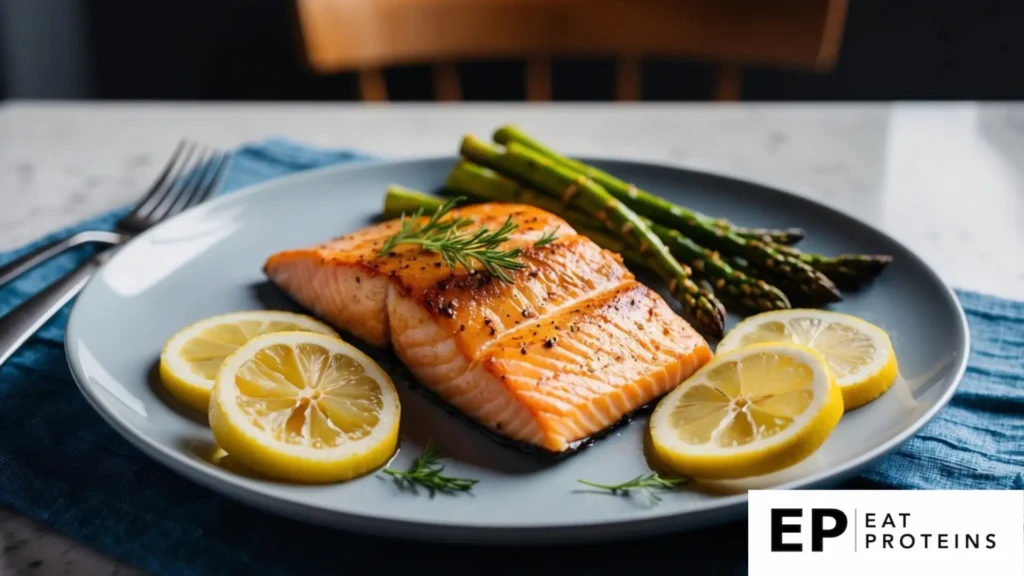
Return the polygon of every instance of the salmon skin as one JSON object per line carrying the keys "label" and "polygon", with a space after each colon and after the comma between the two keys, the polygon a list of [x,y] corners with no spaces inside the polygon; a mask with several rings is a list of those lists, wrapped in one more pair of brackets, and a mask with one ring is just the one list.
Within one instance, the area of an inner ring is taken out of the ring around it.
{"label": "salmon skin", "polygon": [[[477,423],[502,437],[555,453],[566,452],[668,392],[712,358],[708,343],[655,292],[637,281],[615,253],[604,250],[553,214],[527,205],[492,203],[454,209],[450,214],[470,221],[466,229],[499,227],[510,217],[518,227],[501,249],[521,248],[521,269],[506,271],[512,281],[507,283],[479,269],[449,269],[439,254],[403,243],[381,256],[382,245],[401,228],[397,220],[377,224],[323,244],[273,254],[263,266],[268,278],[302,306],[328,322],[374,346],[390,347],[422,386]],[[553,234],[554,242],[534,246],[545,233]]]}

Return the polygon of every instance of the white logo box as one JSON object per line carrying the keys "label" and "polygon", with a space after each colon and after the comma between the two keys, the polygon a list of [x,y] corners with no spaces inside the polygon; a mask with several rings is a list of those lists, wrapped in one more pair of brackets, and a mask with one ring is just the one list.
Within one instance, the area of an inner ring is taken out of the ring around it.
{"label": "white logo box", "polygon": [[760,490],[749,492],[749,576],[783,575],[788,576],[841,576],[847,574],[861,576],[906,575],[917,576],[983,574],[987,576],[1024,575],[1024,491],[785,490]]}

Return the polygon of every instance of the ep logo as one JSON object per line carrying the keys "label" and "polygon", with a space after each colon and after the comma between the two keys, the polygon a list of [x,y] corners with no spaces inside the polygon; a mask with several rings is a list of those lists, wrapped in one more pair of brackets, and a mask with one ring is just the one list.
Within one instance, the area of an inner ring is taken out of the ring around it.
{"label": "ep logo", "polygon": [[845,533],[849,524],[847,516],[843,511],[833,508],[811,508],[806,512],[801,508],[772,508],[770,526],[771,552],[801,552],[805,551],[804,525],[808,525],[810,552],[823,552],[825,539],[835,538]]}
{"label": "ep logo", "polygon": [[748,576],[822,576],[862,576],[866,574],[927,574],[931,576],[959,576],[981,572],[987,576],[1024,575],[1024,524],[1021,520],[1024,507],[1024,490],[931,491],[869,490],[750,490],[748,494]]}

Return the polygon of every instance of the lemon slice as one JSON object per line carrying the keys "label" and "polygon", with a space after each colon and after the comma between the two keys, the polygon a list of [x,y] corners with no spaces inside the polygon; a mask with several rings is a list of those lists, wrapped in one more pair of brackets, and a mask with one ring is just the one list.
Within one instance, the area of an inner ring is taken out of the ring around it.
{"label": "lemon slice", "polygon": [[307,316],[287,312],[255,310],[231,313],[210,317],[192,324],[176,333],[166,343],[160,356],[160,375],[165,388],[174,396],[186,404],[205,413],[208,409],[210,392],[215,377],[224,360],[252,338],[266,333],[299,330],[336,335],[330,327]]}
{"label": "lemon slice", "polygon": [[234,460],[254,470],[276,478],[301,482],[329,482],[350,479],[385,464],[396,450],[400,417],[399,397],[390,378],[371,358],[336,337],[306,332],[279,332],[256,337],[242,346],[224,362],[217,376],[210,403],[209,420],[216,441]]}
{"label": "lemon slice", "polygon": [[897,360],[889,336],[880,328],[855,316],[816,309],[794,309],[762,313],[746,319],[729,331],[717,347],[717,352],[725,352],[750,344],[766,342],[792,342],[813,348],[825,357],[842,391],[846,410],[854,409],[876,399],[892,386],[898,375]]}
{"label": "lemon slice", "polygon": [[793,465],[817,450],[833,431],[843,413],[842,395],[822,356],[808,347],[782,343],[757,345],[718,355],[659,402],[650,420],[652,446],[658,460],[679,473],[701,479],[730,479],[767,474]]}

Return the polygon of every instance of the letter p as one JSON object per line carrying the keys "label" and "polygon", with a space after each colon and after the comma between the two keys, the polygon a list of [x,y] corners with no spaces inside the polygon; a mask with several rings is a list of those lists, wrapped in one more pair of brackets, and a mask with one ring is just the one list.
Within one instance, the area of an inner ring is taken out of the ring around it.
{"label": "letter p", "polygon": [[[817,552],[823,551],[823,542],[825,538],[834,538],[839,536],[844,533],[848,525],[848,520],[846,515],[841,510],[835,509],[812,509],[811,535],[812,551]],[[824,519],[827,517],[833,519],[834,523],[833,527],[829,529],[824,529]]]}

